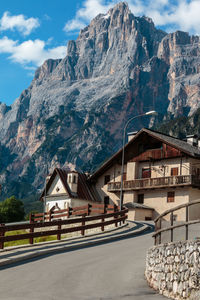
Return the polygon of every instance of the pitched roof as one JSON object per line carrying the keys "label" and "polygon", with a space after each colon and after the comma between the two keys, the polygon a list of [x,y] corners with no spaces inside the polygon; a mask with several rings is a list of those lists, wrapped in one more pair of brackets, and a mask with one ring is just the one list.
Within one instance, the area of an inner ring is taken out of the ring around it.
{"label": "pitched roof", "polygon": [[[200,149],[197,147],[191,145],[185,141],[153,130],[145,128],[142,128],[125,146],[125,151],[132,145],[134,144],[137,139],[141,134],[145,133],[160,141],[173,147],[188,155],[189,156],[194,157],[200,159]],[[103,164],[91,175],[90,180],[92,180],[99,176],[101,174],[111,166],[114,160],[121,158],[122,154],[122,148],[118,151],[109,159]]]}
{"label": "pitched roof", "polygon": [[[73,193],[70,188],[68,184],[67,179],[69,173],[74,173],[65,169],[57,168],[55,168],[46,186],[46,193],[47,193],[57,174],[59,176],[65,189],[67,194],[72,198],[84,199],[90,201],[94,201],[98,202],[98,199],[96,198],[94,193],[89,183],[88,183],[86,174],[81,173],[77,172],[76,173],[78,173],[78,182],[77,193]],[[41,202],[45,194],[45,189],[44,189],[40,197],[40,200]]]}
{"label": "pitched roof", "polygon": [[197,147],[191,145],[185,141],[168,135],[155,131],[148,129],[144,128],[143,131],[145,131],[154,137],[156,137],[167,144],[171,145],[172,146],[193,157],[199,157],[200,159],[200,149]]}

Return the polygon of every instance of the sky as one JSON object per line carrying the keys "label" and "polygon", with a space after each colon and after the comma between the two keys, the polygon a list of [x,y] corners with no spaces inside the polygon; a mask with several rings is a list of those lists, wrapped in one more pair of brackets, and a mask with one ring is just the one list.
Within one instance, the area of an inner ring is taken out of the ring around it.
{"label": "sky", "polygon": [[[76,39],[81,28],[88,25],[92,19],[99,13],[105,13],[119,1],[115,0],[41,0],[7,0],[1,2],[0,11],[0,101],[5,103],[10,106],[24,89],[28,87],[33,79],[35,70],[47,59],[52,58],[63,58],[66,56],[67,42],[72,39]],[[139,16],[145,15],[152,18],[157,28],[160,28],[168,32],[179,30],[187,31],[191,34],[200,35],[200,0],[127,0],[130,8],[134,15]]]}

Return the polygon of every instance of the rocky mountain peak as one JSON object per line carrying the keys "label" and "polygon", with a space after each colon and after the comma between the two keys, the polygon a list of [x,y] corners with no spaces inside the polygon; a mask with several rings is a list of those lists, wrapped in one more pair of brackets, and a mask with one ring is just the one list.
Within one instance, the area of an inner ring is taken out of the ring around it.
{"label": "rocky mountain peak", "polygon": [[[135,65],[140,64],[146,59],[147,60],[157,53],[159,43],[166,33],[156,29],[151,19],[145,17],[139,18],[134,16],[129,9],[128,4],[124,2],[120,2],[105,14],[100,14],[92,20],[90,24],[80,31],[80,33],[76,41],[68,41],[67,54],[65,59],[61,62],[56,70],[57,77],[58,79],[71,81],[91,78],[95,78],[101,76],[108,76],[117,72],[118,72],[118,68],[122,69],[122,63],[123,67],[124,71],[129,72],[130,61],[128,61],[128,56]],[[121,64],[119,65],[120,60]]]}
{"label": "rocky mountain peak", "polygon": [[1,103],[0,101],[0,120],[3,119],[3,118],[7,112],[11,109],[11,107],[6,105],[5,103]]}
{"label": "rocky mountain peak", "polygon": [[40,81],[47,77],[54,71],[57,66],[61,61],[61,59],[49,59],[45,61],[42,66],[37,69],[35,73],[34,80],[36,80]]}
{"label": "rocky mountain peak", "polygon": [[[99,164],[120,147],[122,130],[126,121],[132,116],[153,109],[158,110],[160,121],[169,111],[171,115],[180,114],[187,114],[199,106],[200,86],[199,87],[200,61],[199,37],[191,37],[186,33],[178,31],[174,33],[168,34],[156,28],[150,17],[136,17],[130,10],[127,3],[121,1],[105,14],[100,14],[92,20],[90,24],[81,30],[77,39],[68,42],[66,57],[58,60],[49,59],[36,71],[34,79],[29,88],[25,89],[10,108],[0,103],[0,137],[1,141],[0,164],[1,168],[0,177],[5,188],[4,194],[15,186],[18,191],[19,182],[25,185],[29,184],[34,189],[41,188],[44,181],[45,170],[64,165],[73,164],[85,171],[89,171]],[[154,120],[147,118],[135,120],[133,130],[152,124]]]}

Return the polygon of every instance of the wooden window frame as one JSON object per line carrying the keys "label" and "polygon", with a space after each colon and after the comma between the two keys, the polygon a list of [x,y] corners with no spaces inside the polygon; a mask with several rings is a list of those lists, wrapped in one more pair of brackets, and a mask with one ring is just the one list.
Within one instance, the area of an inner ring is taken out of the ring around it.
{"label": "wooden window frame", "polygon": [[[149,178],[151,178],[151,168],[150,167],[148,168],[142,168],[142,179]],[[150,175],[148,177],[146,176],[143,177],[144,173],[145,172],[148,174]]]}
{"label": "wooden window frame", "polygon": [[[178,167],[174,167],[172,168],[171,169],[171,176],[178,176],[179,170],[179,168]],[[174,175],[174,173],[175,173],[175,174]]]}
{"label": "wooden window frame", "polygon": [[175,192],[173,191],[169,192],[167,192],[167,203],[170,203],[175,202]]}

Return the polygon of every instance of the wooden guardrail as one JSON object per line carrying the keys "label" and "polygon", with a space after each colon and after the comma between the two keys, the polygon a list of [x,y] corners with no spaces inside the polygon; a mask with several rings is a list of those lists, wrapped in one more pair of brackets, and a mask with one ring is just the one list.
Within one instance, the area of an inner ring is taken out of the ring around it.
{"label": "wooden guardrail", "polygon": [[[130,180],[124,180],[123,183],[123,190],[131,190],[146,189],[150,189],[174,186],[180,186],[191,185],[199,187],[200,185],[200,177],[197,175],[176,175],[178,176],[174,176],[151,178],[140,179]],[[121,186],[121,182],[109,182],[108,185],[108,191],[116,191],[120,190]]]}
{"label": "wooden guardrail", "polygon": [[[70,218],[69,219],[57,220],[42,222],[33,222],[29,224],[25,224],[9,225],[1,224],[0,229],[0,249],[4,249],[4,244],[5,242],[29,239],[29,244],[34,244],[34,238],[48,236],[57,235],[57,240],[61,240],[61,235],[64,234],[80,231],[82,235],[85,235],[85,230],[100,227],[102,231],[104,231],[104,227],[108,225],[113,224],[117,227],[118,223],[125,222],[127,215],[128,209],[123,208],[123,210],[119,211],[117,206],[113,206],[115,211],[111,212],[104,213],[99,215],[88,216],[82,215],[82,217]],[[27,233],[18,234],[6,236],[6,233],[10,231],[15,231],[17,230],[26,230]],[[75,223],[75,226],[66,228],[62,228],[63,225],[70,225]],[[46,227],[57,227],[57,229],[50,229]],[[97,221],[97,223],[87,224],[93,221]],[[42,231],[35,231],[35,229],[42,229]]]}
{"label": "wooden guardrail", "polygon": [[[154,244],[156,245],[161,244],[162,240],[162,233],[169,231],[170,231],[170,241],[173,242],[174,240],[174,229],[182,227],[185,227],[185,240],[188,240],[189,232],[189,226],[195,224],[200,223],[200,219],[194,220],[190,220],[189,222],[189,207],[198,204],[200,204],[200,200],[196,200],[188,203],[183,204],[171,209],[167,210],[156,218],[154,221],[155,223],[155,233],[152,235],[155,240]],[[180,209],[184,209],[185,207],[185,222],[178,224],[174,225],[174,212]],[[162,227],[162,220],[168,215],[170,215],[169,219],[170,221],[170,226],[163,228]]]}
{"label": "wooden guardrail", "polygon": [[43,213],[30,214],[29,219],[31,224],[32,222],[47,221],[51,221],[60,219],[64,217],[67,218],[74,216],[78,216],[87,215],[87,216],[97,214],[101,214],[109,212],[113,212],[117,210],[117,206],[115,205],[114,205],[94,204],[96,203],[92,204],[87,204],[83,206],[75,207],[68,207],[67,209],[51,211]]}

